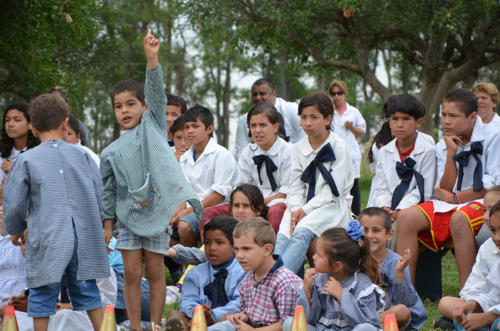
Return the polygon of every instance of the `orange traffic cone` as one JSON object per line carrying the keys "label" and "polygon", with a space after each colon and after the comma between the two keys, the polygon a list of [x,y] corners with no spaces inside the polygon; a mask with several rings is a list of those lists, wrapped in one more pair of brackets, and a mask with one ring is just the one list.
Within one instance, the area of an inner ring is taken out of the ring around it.
{"label": "orange traffic cone", "polygon": [[107,305],[105,309],[104,317],[101,326],[100,331],[117,331],[115,314],[114,310],[114,306],[111,305]]}
{"label": "orange traffic cone", "polygon": [[295,308],[291,329],[291,331],[307,331],[308,329],[305,315],[303,306],[296,306]]}
{"label": "orange traffic cone", "polygon": [[15,310],[13,306],[6,306],[4,312],[4,316],[2,324],[1,330],[6,331],[19,331],[18,326],[15,314]]}
{"label": "orange traffic cone", "polygon": [[386,316],[385,314],[383,330],[386,331],[399,331],[399,330],[395,315],[393,314],[387,314]]}
{"label": "orange traffic cone", "polygon": [[207,329],[207,324],[203,308],[201,305],[197,305],[194,309],[193,316],[191,324],[191,331],[206,331]]}

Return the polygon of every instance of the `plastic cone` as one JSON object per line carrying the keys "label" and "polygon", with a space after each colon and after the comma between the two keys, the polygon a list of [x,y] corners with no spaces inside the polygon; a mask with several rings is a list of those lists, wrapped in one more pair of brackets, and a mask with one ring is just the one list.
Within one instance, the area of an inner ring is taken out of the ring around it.
{"label": "plastic cone", "polygon": [[291,331],[307,331],[308,329],[305,315],[303,306],[296,306],[295,308],[291,329]]}
{"label": "plastic cone", "polygon": [[1,330],[6,331],[19,331],[16,318],[15,314],[15,310],[13,306],[6,306],[4,312],[4,316],[2,324]]}
{"label": "plastic cone", "polygon": [[384,320],[384,325],[383,330],[386,331],[399,331],[399,330],[395,315],[393,314],[386,314]]}
{"label": "plastic cone", "polygon": [[207,329],[207,324],[203,308],[201,305],[197,305],[194,309],[193,316],[191,324],[191,331],[206,331]]}
{"label": "plastic cone", "polygon": [[114,306],[111,305],[107,305],[105,309],[104,317],[101,326],[100,331],[117,331],[115,314],[114,310]]}

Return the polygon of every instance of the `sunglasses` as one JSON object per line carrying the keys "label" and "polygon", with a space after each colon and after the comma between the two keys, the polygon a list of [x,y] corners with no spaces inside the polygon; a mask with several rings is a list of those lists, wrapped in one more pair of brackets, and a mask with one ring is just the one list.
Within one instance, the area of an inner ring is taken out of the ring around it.
{"label": "sunglasses", "polygon": [[331,95],[329,96],[335,97],[336,95],[340,96],[344,94],[344,92],[342,91],[338,91],[340,92],[332,92],[328,93]]}

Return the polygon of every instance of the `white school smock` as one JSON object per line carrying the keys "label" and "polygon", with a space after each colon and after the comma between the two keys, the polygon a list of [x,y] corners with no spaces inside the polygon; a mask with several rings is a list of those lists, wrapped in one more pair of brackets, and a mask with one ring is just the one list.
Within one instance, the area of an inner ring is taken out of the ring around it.
{"label": "white school smock", "polygon": [[[482,129],[482,123],[479,117],[476,117],[476,121],[472,133],[470,141],[464,146],[458,146],[457,154],[465,150],[470,150],[471,144],[476,141],[483,143],[483,152],[480,158],[482,165],[483,174],[482,179],[483,185],[485,189],[489,189],[494,186],[500,184],[500,135],[496,135],[487,139],[484,135]],[[440,185],[441,178],[444,172],[447,151],[444,140],[440,140],[436,146],[436,154],[437,158],[436,165],[437,174],[436,181],[436,186]],[[476,164],[475,159],[471,156],[467,166],[463,168],[464,174],[461,191],[473,188],[473,174]],[[434,204],[434,212],[446,212],[455,208],[459,209],[470,202],[465,202],[461,204],[449,204],[440,200],[432,200]],[[456,187],[458,178],[458,171],[459,167],[456,163],[457,173],[457,179],[454,186],[453,191],[456,191]],[[482,199],[476,200],[482,203]]]}
{"label": "white school smock", "polygon": [[[396,145],[396,139],[393,140],[380,149],[378,158],[376,175],[372,182],[373,192],[370,192],[371,196],[371,204],[366,207],[381,207],[388,206],[390,209],[394,190],[401,182],[396,170],[396,166],[397,162],[402,162]],[[416,161],[414,169],[424,177],[424,201],[430,200],[434,184],[436,159],[435,156],[435,145],[427,140],[421,133],[417,133],[414,148],[409,157]],[[420,193],[415,177],[413,176],[410,182],[409,187],[396,209],[404,209],[419,203],[421,198]]]}
{"label": "white school smock", "polygon": [[[320,236],[326,229],[338,226],[346,226],[350,218],[350,204],[352,200],[350,193],[354,180],[354,173],[348,147],[344,140],[331,131],[329,136],[323,144],[317,149],[313,150],[309,142],[309,138],[305,137],[293,146],[292,153],[292,170],[289,191],[287,197],[287,207],[278,232],[290,238],[291,212],[302,208],[307,215],[295,227],[304,227],[313,232],[316,236]],[[335,161],[322,163],[330,172],[339,192],[339,197],[335,197],[318,169],[316,169],[316,185],[314,197],[306,203],[308,189],[308,185],[300,179],[304,171],[314,159],[323,146],[330,143],[335,155]]]}
{"label": "white school smock", "polygon": [[496,113],[494,113],[494,115],[492,119],[489,123],[484,123],[483,121],[483,133],[486,138],[489,138],[496,134],[496,133],[500,132],[500,116]]}
{"label": "white school smock", "polygon": [[237,180],[237,165],[235,160],[229,151],[225,148],[217,144],[213,138],[210,138],[209,141],[201,155],[194,162],[194,145],[182,155],[179,161],[185,177],[192,186],[200,199],[204,199],[214,192],[216,192],[224,196],[227,201]]}
{"label": "white school smock", "polygon": [[[301,121],[298,112],[298,104],[294,102],[289,102],[277,97],[274,106],[278,112],[282,115],[285,125],[286,134],[289,138],[291,143],[295,143],[306,136],[301,126]],[[235,147],[236,153],[236,159],[239,159],[242,150],[250,143],[249,130],[247,123],[247,118],[248,112],[239,118],[236,135]]]}
{"label": "white school smock", "polygon": [[500,251],[491,238],[490,238],[481,245],[477,254],[475,262],[471,272],[459,294],[460,297],[465,300],[473,300],[487,293],[491,290],[487,285],[486,278],[493,266],[500,261]]}
{"label": "white school smock", "polygon": [[360,178],[361,152],[359,144],[356,137],[353,132],[345,127],[345,121],[351,121],[355,127],[363,131],[363,134],[366,130],[366,122],[358,109],[350,105],[346,101],[346,111],[340,116],[335,109],[332,124],[333,132],[343,139],[346,143],[350,152],[352,162],[354,171],[354,178]]}
{"label": "white school smock", "polygon": [[[291,171],[291,155],[293,145],[278,137],[275,142],[269,150],[264,151],[256,144],[248,144],[242,152],[238,161],[238,178],[236,186],[247,183],[258,186],[265,198],[280,193],[287,194],[289,189],[289,182]],[[258,155],[268,155],[277,167],[273,174],[277,187],[275,191],[273,191],[268,177],[265,162],[262,165],[260,172],[263,184],[260,184],[259,175],[257,171],[257,166],[252,158]],[[268,207],[280,202],[286,202],[285,198],[280,198],[271,200]]]}

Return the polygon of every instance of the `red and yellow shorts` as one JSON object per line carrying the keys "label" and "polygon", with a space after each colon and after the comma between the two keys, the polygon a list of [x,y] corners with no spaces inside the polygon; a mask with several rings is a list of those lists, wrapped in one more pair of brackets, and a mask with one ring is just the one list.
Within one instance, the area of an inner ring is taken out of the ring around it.
{"label": "red and yellow shorts", "polygon": [[418,235],[419,241],[428,248],[435,252],[437,252],[444,242],[451,238],[450,224],[451,216],[456,212],[463,213],[467,218],[474,236],[478,233],[484,221],[483,216],[482,204],[478,202],[471,202],[459,209],[455,208],[447,212],[442,213],[434,212],[434,205],[432,201],[428,201],[417,205],[418,208],[424,213],[430,224],[430,231],[420,232]]}

